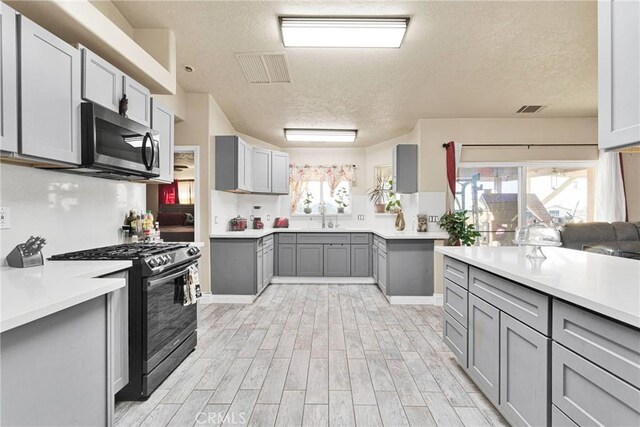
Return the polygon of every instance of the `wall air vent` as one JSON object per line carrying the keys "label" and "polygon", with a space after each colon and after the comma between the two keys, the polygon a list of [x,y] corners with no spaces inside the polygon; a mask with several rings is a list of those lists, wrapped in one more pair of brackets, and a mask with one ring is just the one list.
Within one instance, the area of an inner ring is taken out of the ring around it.
{"label": "wall air vent", "polygon": [[545,106],[539,105],[525,105],[520,108],[515,112],[518,113],[535,113],[540,111],[545,108]]}
{"label": "wall air vent", "polygon": [[238,53],[236,56],[246,78],[249,83],[290,83],[291,81],[286,53]]}

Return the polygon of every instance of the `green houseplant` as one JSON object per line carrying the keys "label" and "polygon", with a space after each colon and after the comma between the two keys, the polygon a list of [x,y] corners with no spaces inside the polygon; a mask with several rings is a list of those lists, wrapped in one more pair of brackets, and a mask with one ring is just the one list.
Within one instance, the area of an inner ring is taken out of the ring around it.
{"label": "green houseplant", "polygon": [[448,241],[450,245],[455,246],[465,245],[466,246],[472,246],[475,242],[477,238],[482,235],[476,230],[474,225],[467,223],[468,218],[466,209],[462,211],[450,212],[441,216],[439,223],[442,228],[449,233],[449,237]]}
{"label": "green houseplant", "polygon": [[376,213],[384,213],[389,194],[388,177],[381,172],[377,172],[374,179],[374,183],[373,187],[368,190],[369,201],[370,201],[374,204]]}
{"label": "green houseplant", "polygon": [[303,203],[305,207],[304,208],[304,213],[307,214],[311,214],[312,210],[311,208],[311,204],[313,200],[313,195],[309,192],[307,190]]}
{"label": "green houseplant", "polygon": [[340,214],[344,214],[345,208],[349,206],[347,202],[349,201],[349,196],[345,188],[341,188],[337,190],[335,199],[334,200],[338,206],[336,211]]}

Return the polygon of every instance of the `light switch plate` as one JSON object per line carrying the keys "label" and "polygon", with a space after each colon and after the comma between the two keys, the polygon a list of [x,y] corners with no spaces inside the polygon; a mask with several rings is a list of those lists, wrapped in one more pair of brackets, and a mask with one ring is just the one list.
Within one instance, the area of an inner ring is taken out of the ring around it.
{"label": "light switch plate", "polygon": [[6,207],[0,207],[0,229],[10,229],[11,224],[10,223],[10,208]]}
{"label": "light switch plate", "polygon": [[365,218],[365,216],[361,214],[360,214],[357,216],[358,220],[364,220]]}
{"label": "light switch plate", "polygon": [[428,221],[433,223],[438,222],[439,222],[439,217],[435,215],[433,215],[428,217]]}

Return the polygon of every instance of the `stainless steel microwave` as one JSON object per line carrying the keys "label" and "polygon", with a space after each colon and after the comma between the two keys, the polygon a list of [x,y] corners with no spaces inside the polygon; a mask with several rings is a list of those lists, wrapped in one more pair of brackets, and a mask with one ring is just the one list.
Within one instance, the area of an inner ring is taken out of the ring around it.
{"label": "stainless steel microwave", "polygon": [[160,176],[159,159],[160,138],[157,132],[111,110],[94,103],[86,102],[81,105],[82,159],[82,168],[87,172],[94,172],[98,174],[147,178]]}

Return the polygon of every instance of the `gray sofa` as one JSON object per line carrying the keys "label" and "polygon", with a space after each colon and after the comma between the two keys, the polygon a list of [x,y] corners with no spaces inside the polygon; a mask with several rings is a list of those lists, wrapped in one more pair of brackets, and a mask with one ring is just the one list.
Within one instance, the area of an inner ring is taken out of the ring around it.
{"label": "gray sofa", "polygon": [[560,231],[563,246],[571,249],[584,250],[611,255],[640,259],[640,222],[633,223],[625,222],[616,222],[612,223],[600,222],[568,224]]}

